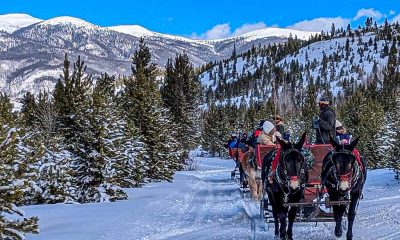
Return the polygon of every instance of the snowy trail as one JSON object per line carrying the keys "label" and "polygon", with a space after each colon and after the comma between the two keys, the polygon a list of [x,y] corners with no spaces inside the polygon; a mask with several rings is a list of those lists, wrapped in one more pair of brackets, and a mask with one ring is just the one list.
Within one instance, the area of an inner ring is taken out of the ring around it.
{"label": "snowy trail", "polygon": [[[198,171],[185,171],[177,173],[173,183],[159,183],[149,184],[140,189],[127,189],[129,200],[112,203],[104,203],[77,205],[67,205],[63,204],[30,206],[23,209],[30,215],[36,215],[40,217],[41,235],[28,235],[27,240],[112,240],[139,239],[148,240],[175,239],[179,240],[204,239],[251,239],[250,222],[247,217],[248,213],[254,215],[258,214],[258,204],[241,198],[237,183],[230,179],[230,172],[235,165],[231,160],[199,158],[200,163]],[[354,231],[355,239],[400,239],[400,192],[399,185],[393,180],[393,174],[387,170],[370,171],[363,199],[360,205]],[[332,233],[334,225],[330,223],[316,225],[312,223],[295,223],[294,232],[296,239],[335,239]],[[273,230],[265,232],[257,225],[256,239],[273,239]]]}

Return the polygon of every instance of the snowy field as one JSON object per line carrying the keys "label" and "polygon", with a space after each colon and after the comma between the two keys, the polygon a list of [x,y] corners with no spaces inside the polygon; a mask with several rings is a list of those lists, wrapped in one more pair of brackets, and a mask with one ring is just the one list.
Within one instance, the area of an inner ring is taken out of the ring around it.
{"label": "snowy field", "polygon": [[[236,182],[230,179],[230,171],[234,168],[233,160],[198,158],[199,163],[199,170],[178,172],[173,183],[161,183],[149,184],[140,189],[128,189],[129,200],[112,203],[102,203],[78,205],[69,205],[63,204],[30,206],[24,208],[28,215],[35,215],[40,217],[40,235],[27,235],[28,240],[131,240],[141,239],[146,240],[169,239],[185,240],[200,239],[252,239],[249,220],[246,213],[258,213],[257,204],[247,199],[242,199]],[[387,170],[376,170],[369,173],[363,199],[360,204],[354,228],[354,239],[400,239],[400,186],[393,178],[393,173]],[[315,224],[311,223],[294,224],[294,238],[299,239],[336,239],[333,235],[334,223]],[[261,224],[257,222],[256,239],[273,239],[273,229],[268,232],[263,231]]]}

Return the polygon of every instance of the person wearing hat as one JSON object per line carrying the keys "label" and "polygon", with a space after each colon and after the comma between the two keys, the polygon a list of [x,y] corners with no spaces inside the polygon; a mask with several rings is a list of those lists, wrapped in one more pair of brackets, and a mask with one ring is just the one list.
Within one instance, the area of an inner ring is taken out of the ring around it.
{"label": "person wearing hat", "polygon": [[334,111],[330,105],[329,99],[325,97],[321,97],[319,101],[320,113],[318,121],[317,119],[316,128],[316,144],[326,144],[331,143],[332,140],[336,140],[336,130],[335,126],[336,120],[336,115]]}
{"label": "person wearing hat", "polygon": [[274,120],[275,128],[278,133],[279,131],[280,136],[284,136],[285,135],[284,126],[283,118],[281,116],[277,115],[275,115]]}
{"label": "person wearing hat", "polygon": [[276,130],[274,124],[268,121],[265,121],[263,125],[262,131],[258,137],[257,142],[258,143],[264,145],[269,145],[274,144],[275,138],[276,135],[279,134]]}
{"label": "person wearing hat", "polygon": [[346,128],[344,128],[341,122],[337,120],[336,121],[335,127],[336,129],[336,133],[337,139],[340,144],[350,144],[350,136],[347,132]]}
{"label": "person wearing hat", "polygon": [[225,148],[231,149],[232,148],[236,148],[238,143],[238,139],[237,134],[233,133],[232,133],[230,138],[225,146]]}

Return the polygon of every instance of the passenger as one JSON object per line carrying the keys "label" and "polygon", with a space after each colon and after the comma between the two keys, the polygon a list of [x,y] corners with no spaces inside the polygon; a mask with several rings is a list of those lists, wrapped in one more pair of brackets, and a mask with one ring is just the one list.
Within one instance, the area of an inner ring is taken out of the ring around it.
{"label": "passenger", "polygon": [[336,133],[337,139],[340,144],[350,144],[350,140],[351,138],[349,134],[347,134],[347,130],[343,127],[342,123],[337,120],[335,125],[336,129]]}
{"label": "passenger", "polygon": [[336,140],[336,128],[335,130],[336,116],[334,110],[331,108],[330,103],[328,99],[323,97],[319,101],[320,112],[319,119],[318,119],[313,122],[313,126],[316,130],[316,144],[326,144],[331,143],[332,140]]}
{"label": "passenger", "polygon": [[285,136],[284,123],[283,118],[278,115],[276,115],[274,119],[274,120],[276,131],[280,133],[280,137],[281,137]]}
{"label": "passenger", "polygon": [[245,143],[254,149],[256,148],[257,141],[259,136],[261,133],[263,129],[263,125],[265,121],[266,120],[261,120],[259,126],[253,133],[250,138],[250,139]]}
{"label": "passenger", "polygon": [[276,131],[275,127],[271,122],[267,121],[266,120],[263,124],[263,129],[257,140],[257,143],[260,144],[265,145],[269,145],[274,144],[276,135],[280,135],[280,133]]}
{"label": "passenger", "polygon": [[233,133],[232,135],[231,133],[231,138],[230,138],[225,146],[225,148],[231,149],[232,148],[236,148],[238,143],[237,135]]}

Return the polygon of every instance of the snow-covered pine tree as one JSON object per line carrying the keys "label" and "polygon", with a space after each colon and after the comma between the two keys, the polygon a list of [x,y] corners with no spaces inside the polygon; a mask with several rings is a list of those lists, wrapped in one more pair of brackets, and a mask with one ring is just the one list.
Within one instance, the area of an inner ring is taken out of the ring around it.
{"label": "snow-covered pine tree", "polygon": [[23,170],[20,165],[17,148],[18,140],[18,131],[15,127],[15,117],[12,111],[13,106],[12,105],[9,98],[5,95],[0,93],[0,169],[0,239],[20,240],[25,239],[24,237],[25,233],[38,233],[38,217],[25,218],[25,213],[15,205],[24,201],[24,189],[28,186],[28,182],[19,178],[22,174],[19,171]]}
{"label": "snow-covered pine tree", "polygon": [[189,151],[195,148],[198,144],[198,140],[200,136],[198,127],[199,121],[199,106],[201,90],[200,84],[188,57],[186,54],[178,54],[174,61],[170,59],[167,61],[166,72],[161,92],[164,104],[169,110],[172,122],[175,124],[176,137],[179,143],[183,143],[182,148],[184,152],[182,157],[187,159]]}
{"label": "snow-covered pine tree", "polygon": [[120,191],[104,185],[105,181],[104,170],[106,166],[106,160],[101,152],[101,148],[102,126],[98,126],[96,121],[99,116],[94,110],[92,94],[92,76],[85,73],[86,67],[80,56],[74,65],[72,74],[69,73],[69,62],[66,56],[64,63],[64,72],[57,84],[54,92],[55,104],[59,114],[61,123],[60,126],[66,141],[67,148],[72,154],[71,165],[73,180],[73,184],[76,188],[76,195],[71,197],[81,203],[88,202],[93,202],[104,201],[114,198],[107,195],[109,193],[118,195]]}
{"label": "snow-covered pine tree", "polygon": [[17,165],[21,168],[17,171],[19,174],[18,178],[25,180],[27,185],[23,188],[24,194],[23,202],[18,204],[36,204],[40,202],[42,191],[40,187],[38,186],[39,170],[38,160],[42,154],[41,142],[37,138],[35,131],[33,129],[35,119],[34,114],[36,107],[36,101],[34,95],[28,92],[24,96],[21,102],[22,104],[21,113],[16,121],[18,129],[16,149],[17,161],[21,164]]}
{"label": "snow-covered pine tree", "polygon": [[43,92],[39,93],[36,106],[34,113],[34,122],[32,130],[35,134],[37,141],[41,143],[43,151],[42,157],[38,159],[39,173],[38,185],[42,189],[41,202],[46,203],[70,202],[75,194],[76,190],[73,186],[72,181],[71,170],[69,167],[72,156],[72,153],[66,149],[63,136],[57,131],[57,119],[58,115],[53,102],[50,97],[48,92]]}
{"label": "snow-covered pine tree", "polygon": [[151,59],[150,51],[141,38],[138,50],[134,54],[132,61],[132,76],[125,79],[125,94],[126,101],[125,108],[129,118],[138,129],[146,149],[146,153],[143,157],[147,160],[144,164],[146,171],[146,176],[147,180],[172,180],[172,176],[175,170],[179,168],[180,163],[172,146],[177,140],[173,138],[172,130],[168,129],[165,113],[162,103],[161,95],[159,91],[159,84],[156,79],[156,66],[150,63]]}

